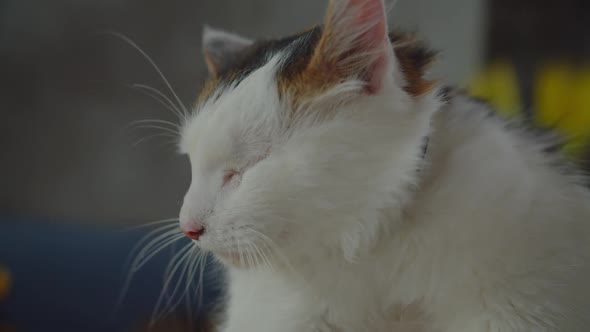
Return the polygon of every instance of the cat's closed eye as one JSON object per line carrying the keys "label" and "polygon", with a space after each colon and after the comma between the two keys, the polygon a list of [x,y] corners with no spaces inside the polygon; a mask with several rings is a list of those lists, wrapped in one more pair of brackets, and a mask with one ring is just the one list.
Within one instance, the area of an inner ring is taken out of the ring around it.
{"label": "cat's closed eye", "polygon": [[238,171],[231,169],[233,170],[229,170],[225,171],[223,178],[223,185],[224,187],[231,182],[235,177],[235,176],[239,174],[239,172]]}

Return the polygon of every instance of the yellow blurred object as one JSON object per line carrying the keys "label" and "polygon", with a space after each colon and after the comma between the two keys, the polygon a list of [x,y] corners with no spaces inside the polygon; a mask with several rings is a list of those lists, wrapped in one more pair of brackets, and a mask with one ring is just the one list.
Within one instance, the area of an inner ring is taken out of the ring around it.
{"label": "yellow blurred object", "polygon": [[566,147],[569,152],[576,153],[590,138],[590,70],[573,67],[564,63],[556,63],[543,66],[537,75],[534,97],[536,108],[536,122],[543,126],[556,129],[566,135],[569,143]]}
{"label": "yellow blurred object", "polygon": [[[553,128],[565,135],[569,142],[565,148],[568,154],[579,155],[582,147],[590,142],[590,66],[578,66],[565,62],[551,62],[539,67],[534,77],[533,96],[535,121],[540,127]],[[469,85],[471,94],[488,100],[499,112],[513,116],[521,116],[521,105],[517,80],[514,69],[510,62],[502,60],[493,62],[473,79]]]}
{"label": "yellow blurred object", "polygon": [[565,64],[549,64],[541,67],[536,76],[536,83],[534,89],[535,117],[537,122],[544,125],[552,127],[558,125],[574,111],[574,101],[572,97],[573,87],[575,83],[575,73],[570,67]]}
{"label": "yellow blurred object", "polygon": [[9,293],[11,286],[11,276],[8,270],[4,268],[0,267],[0,300],[1,300],[7,297]]}
{"label": "yellow blurred object", "polygon": [[578,71],[578,75],[576,79],[576,84],[573,95],[573,98],[575,102],[575,112],[562,123],[563,128],[572,135],[572,142],[569,147],[577,153],[584,148],[587,148],[590,141],[590,65],[586,65]]}

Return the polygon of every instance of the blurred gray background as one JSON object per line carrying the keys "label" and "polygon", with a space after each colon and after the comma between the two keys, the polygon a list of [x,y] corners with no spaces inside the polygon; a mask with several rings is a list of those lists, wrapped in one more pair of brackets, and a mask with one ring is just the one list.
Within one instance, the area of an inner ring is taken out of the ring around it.
{"label": "blurred gray background", "polygon": [[[2,74],[0,136],[0,215],[19,217],[38,217],[86,223],[138,223],[176,216],[190,179],[187,160],[175,153],[175,148],[168,137],[155,137],[134,145],[138,141],[160,131],[128,128],[133,121],[145,119],[176,121],[172,113],[150,98],[126,86],[135,82],[150,85],[170,95],[155,71],[140,54],[124,42],[102,32],[112,30],[128,36],[152,57],[170,81],[186,107],[191,105],[206,74],[200,51],[200,34],[205,23],[256,38],[276,37],[295,32],[321,21],[327,1],[311,0],[167,0],[5,0],[0,3],[0,65]],[[416,32],[441,52],[441,60],[431,73],[447,82],[461,85],[483,62],[486,25],[486,1],[480,0],[399,0],[392,12],[392,26]]]}

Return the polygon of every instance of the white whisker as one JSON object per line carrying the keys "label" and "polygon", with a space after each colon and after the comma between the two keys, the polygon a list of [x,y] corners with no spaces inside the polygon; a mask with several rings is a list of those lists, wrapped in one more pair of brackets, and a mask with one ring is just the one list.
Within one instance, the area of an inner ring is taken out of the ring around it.
{"label": "white whisker", "polygon": [[188,115],[188,113],[182,102],[178,96],[175,92],[171,85],[153,59],[134,42],[128,37],[120,33],[112,31],[107,31],[104,33],[110,34],[121,39],[126,42],[135,49],[146,59],[159,75],[176,100],[179,107],[183,110],[184,114],[184,120]]}
{"label": "white whisker", "polygon": [[189,264],[188,272],[186,278],[186,286],[182,297],[186,298],[186,303],[187,309],[189,316],[192,316],[192,312],[193,308],[192,307],[194,300],[190,291],[192,284],[195,272],[195,268],[198,264],[199,258],[201,254],[200,250],[196,247],[193,252],[195,253],[191,258]]}
{"label": "white whisker", "polygon": [[244,250],[246,261],[246,266],[250,267],[254,267],[254,263],[253,263],[251,254],[249,245],[244,246],[244,245],[241,246],[245,249]]}
{"label": "white whisker", "polygon": [[181,127],[177,124],[169,121],[158,119],[145,119],[141,120],[138,120],[134,121],[130,124],[130,128],[138,124],[142,124],[146,123],[151,124],[149,123],[158,124],[167,125],[172,127],[178,131]]}
{"label": "white whisker", "polygon": [[[192,263],[190,272],[186,279],[188,279],[187,286],[187,291],[186,289],[187,294],[190,294],[190,288],[192,288],[194,279],[196,272],[199,267],[203,269],[206,262],[207,253],[199,250],[197,250],[197,255]],[[202,271],[197,280],[196,291],[199,292],[202,287],[202,276],[203,278]],[[200,299],[199,301],[199,307],[200,305]]]}
{"label": "white whisker", "polygon": [[164,133],[159,133],[161,134],[156,134],[145,137],[132,144],[132,146],[134,146],[135,147],[143,142],[147,141],[152,138],[159,137],[170,137],[176,139],[178,139],[179,138],[175,135],[168,134]]}
{"label": "white whisker", "polygon": [[[178,226],[176,224],[170,225],[165,225],[151,231],[147,234],[134,246],[129,255],[124,266],[128,268],[127,276],[125,277],[124,282],[115,306],[116,308],[120,307],[128,291],[131,282],[135,273],[152,257],[168,245],[180,239],[184,235],[175,235],[181,230],[169,230],[170,228]],[[154,254],[144,259],[145,254],[151,250],[155,251]],[[163,220],[147,224],[150,224],[164,223],[172,220]],[[161,232],[165,232],[155,238],[152,237],[156,234]],[[139,248],[147,242],[141,251]],[[144,261],[140,264],[139,263],[143,257]],[[153,249],[155,246],[157,249]],[[151,241],[146,242],[151,239]]]}
{"label": "white whisker", "polygon": [[[168,295],[168,288],[173,279],[176,274],[176,272],[189,256],[188,254],[194,245],[192,242],[186,245],[179,250],[173,257],[169,263],[165,271],[164,276],[164,283],[163,287],[152,314],[152,317],[150,325],[152,326],[159,319],[168,313],[164,311],[169,308],[164,308],[164,310],[160,311],[160,306],[161,306],[165,296]],[[182,275],[179,277],[182,278]]]}
{"label": "white whisker", "polygon": [[131,258],[137,254],[138,252],[140,247],[145,243],[151,239],[153,240],[153,236],[156,234],[177,226],[175,222],[174,224],[161,226],[151,231],[140,239],[137,244],[133,247],[127,259],[126,267],[131,261]]}
{"label": "white whisker", "polygon": [[160,103],[178,117],[181,121],[185,119],[185,115],[182,110],[179,109],[165,94],[153,87],[144,84],[135,83],[131,87],[136,89],[145,94],[149,96]]}
{"label": "white whisker", "polygon": [[271,239],[267,236],[261,232],[252,228],[249,228],[249,231],[256,235],[270,250],[268,250],[269,253],[273,253],[285,266],[287,268],[293,273],[297,273],[297,271],[292,265],[286,256],[282,251],[278,245]]}
{"label": "white whisker", "polygon": [[199,271],[198,282],[196,286],[197,298],[197,307],[201,308],[202,304],[202,301],[204,288],[203,281],[204,276],[204,272],[207,262],[209,255],[205,252],[204,251],[199,259],[199,264],[197,264]]}
{"label": "white whisker", "polygon": [[265,265],[269,267],[271,270],[276,271],[274,266],[270,260],[265,252],[266,249],[268,252],[268,247],[265,242],[261,243],[265,246],[265,249],[263,249],[256,245],[255,248],[263,261],[264,261]]}
{"label": "white whisker", "polygon": [[[169,218],[171,219],[166,219],[160,220],[144,223],[140,225],[128,227],[119,231],[120,232],[126,232],[143,228],[146,228],[151,226],[156,225],[167,223],[173,223],[175,226],[178,221],[178,218]],[[173,225],[168,225],[165,227],[169,227]]]}
{"label": "white whisker", "polygon": [[179,112],[176,106],[166,97],[160,97],[159,93],[151,92],[150,90],[133,85],[130,85],[129,88],[136,90],[145,95],[156,101],[170,111],[177,117],[182,121],[182,117]]}
{"label": "white whisker", "polygon": [[238,240],[234,238],[233,244],[234,242],[236,250],[237,251],[240,263],[243,263],[244,261],[243,253],[239,245]]}
{"label": "white whisker", "polygon": [[250,262],[249,266],[254,267],[258,266],[258,261],[254,252],[252,243],[246,243],[246,248],[250,258]]}
{"label": "white whisker", "polygon": [[[175,302],[173,302],[175,297],[179,290],[181,285],[184,277],[186,283],[188,280],[188,272],[190,272],[190,263],[192,259],[196,252],[195,247],[191,247],[185,255],[182,261],[184,265],[179,274],[178,278],[171,294],[166,289],[166,303],[161,312],[170,312],[179,305],[182,301],[186,292],[182,291]],[[173,275],[170,279],[172,280]]]}
{"label": "white whisker", "polygon": [[169,298],[169,301],[171,301],[176,293],[179,287],[182,282],[182,275],[185,275],[185,287],[180,294],[177,301],[173,303],[168,302],[167,307],[172,309],[177,307],[182,301],[182,299],[189,295],[193,280],[196,267],[201,267],[201,273],[198,282],[197,289],[199,293],[199,307],[200,307],[202,295],[202,281],[204,266],[202,259],[205,253],[201,252],[195,245],[187,260],[185,265],[186,269],[182,273],[181,278],[179,278],[178,283],[173,293]]}
{"label": "white whisker", "polygon": [[139,125],[141,126],[136,126],[136,128],[143,129],[157,129],[161,130],[166,133],[169,133],[174,135],[174,137],[178,136],[179,134],[176,130],[166,127],[158,125]]}
{"label": "white whisker", "polygon": [[136,265],[135,268],[136,271],[140,269],[142,267],[152,258],[160,252],[171,244],[183,238],[185,234],[177,234],[167,241],[162,243],[161,245],[156,248],[158,249],[152,249],[151,252],[144,254],[143,260]]}

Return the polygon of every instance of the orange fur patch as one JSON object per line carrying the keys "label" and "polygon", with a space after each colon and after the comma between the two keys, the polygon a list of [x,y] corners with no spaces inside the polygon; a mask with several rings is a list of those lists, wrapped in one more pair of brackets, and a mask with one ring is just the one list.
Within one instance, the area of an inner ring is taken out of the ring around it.
{"label": "orange fur patch", "polygon": [[[319,95],[345,79],[354,76],[353,68],[342,68],[336,63],[337,59],[325,61],[331,57],[321,55],[321,51],[326,40],[331,37],[324,32],[314,48],[319,51],[299,58],[280,76],[278,82],[280,96],[288,96],[293,107],[297,107],[300,103],[309,98]],[[434,61],[436,53],[428,49],[411,34],[406,34],[391,32],[389,38],[405,80],[404,90],[411,95],[417,97],[425,94],[433,89],[437,82],[425,78],[426,72]]]}
{"label": "orange fur patch", "polygon": [[218,87],[220,83],[220,80],[216,77],[212,77],[208,79],[207,79],[204,84],[200,91],[196,101],[197,105],[201,104],[208,100]]}
{"label": "orange fur patch", "polygon": [[436,53],[427,48],[412,34],[405,34],[394,32],[389,32],[389,38],[392,45],[401,70],[406,80],[406,84],[404,88],[411,96],[420,96],[425,94],[433,89],[437,82],[431,80],[427,80],[424,76],[436,58]]}
{"label": "orange fur patch", "polygon": [[211,76],[212,77],[217,77],[218,75],[217,73],[219,68],[219,64],[215,62],[214,57],[213,57],[206,51],[204,51],[203,54],[205,62]]}

